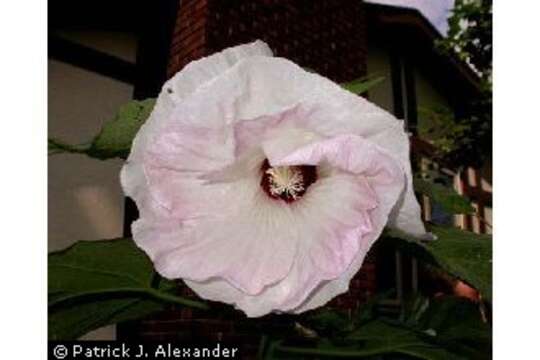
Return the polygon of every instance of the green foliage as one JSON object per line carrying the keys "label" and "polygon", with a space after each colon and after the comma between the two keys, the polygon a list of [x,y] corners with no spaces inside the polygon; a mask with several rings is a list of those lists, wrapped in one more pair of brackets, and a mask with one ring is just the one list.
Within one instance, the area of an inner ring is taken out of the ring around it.
{"label": "green foliage", "polygon": [[118,113],[113,120],[106,124],[92,143],[89,149],[89,155],[97,158],[104,159],[115,157],[127,158],[134,138],[139,129],[149,116],[155,104],[155,99],[148,99],[141,101],[132,101],[120,108]]}
{"label": "green foliage", "polygon": [[380,77],[367,77],[354,80],[353,81],[341,84],[341,86],[345,89],[358,95],[363,94],[367,92],[371,89],[383,82],[386,78],[378,76]]}
{"label": "green foliage", "polygon": [[417,296],[413,298],[403,309],[399,319],[383,316],[372,310],[374,304],[368,304],[370,316],[366,317],[366,311],[362,311],[350,317],[336,311],[327,309],[320,310],[303,320],[304,325],[315,330],[318,336],[314,339],[305,339],[301,342],[297,339],[274,338],[265,342],[266,349],[261,350],[266,359],[300,359],[308,357],[327,358],[413,359],[437,360],[456,359],[490,359],[491,337],[491,329],[482,319],[477,305],[466,299],[451,297],[429,299]]}
{"label": "green foliage", "polygon": [[480,81],[479,88],[479,95],[462,104],[464,113],[451,122],[455,125],[450,137],[455,142],[448,144],[452,149],[443,154],[443,158],[447,163],[451,163],[455,166],[479,166],[490,160],[492,152],[491,136],[492,130],[492,57],[493,53],[492,42],[492,0],[456,0],[449,22],[449,30],[447,36],[436,43],[437,48],[445,55],[456,57],[471,68],[477,75]]}
{"label": "green foliage", "polygon": [[459,348],[472,354],[477,350],[482,349],[488,353],[491,346],[491,330],[489,326],[482,318],[480,314],[478,305],[464,298],[448,296],[427,300],[429,304],[424,311],[415,325],[417,328],[432,329],[430,332],[439,336],[440,341],[452,346],[455,348]]}
{"label": "green foliage", "polygon": [[81,241],[66,250],[49,254],[48,262],[49,338],[63,340],[74,339],[83,335],[89,331],[105,325],[142,317],[156,311],[162,310],[167,304],[179,304],[203,309],[207,307],[204,303],[183,298],[174,295],[175,283],[161,279],[158,286],[153,285],[156,275],[151,262],[141,250],[137,248],[131,239],[117,239],[98,241]]}
{"label": "green foliage", "polygon": [[460,168],[467,165],[480,165],[491,155],[491,103],[490,94],[483,94],[477,99],[473,99],[469,105],[468,116],[457,117],[445,107],[436,107],[428,108],[422,107],[418,109],[421,120],[418,129],[418,136],[434,145],[436,152],[432,155],[432,159],[450,165],[455,168]]}
{"label": "green foliage", "polygon": [[457,0],[454,5],[449,21],[449,29],[446,37],[438,43],[438,47],[444,52],[457,55],[458,58],[472,66],[487,85],[491,82],[492,64],[493,51],[492,46],[492,0]]}
{"label": "green foliage", "polygon": [[475,212],[475,210],[467,198],[458,194],[453,188],[440,184],[428,181],[418,177],[415,177],[413,183],[415,191],[427,196],[442,207],[447,212],[451,214],[471,214]]}
{"label": "green foliage", "polygon": [[310,327],[320,335],[332,338],[334,337],[338,337],[354,329],[354,324],[345,314],[333,309],[323,308],[309,315],[306,320]]}
{"label": "green foliage", "polygon": [[106,123],[98,135],[91,141],[89,145],[70,145],[56,139],[49,139],[49,154],[53,154],[65,152],[72,153],[81,153],[99,159],[104,160],[112,158],[120,158],[125,159],[129,154],[132,142],[139,129],[149,116],[155,104],[155,99],[148,99],[141,101],[133,100],[121,107],[115,117],[110,121]]}
{"label": "green foliage", "polygon": [[422,107],[418,107],[418,114],[422,119],[421,124],[418,128],[418,133],[419,137],[430,142],[436,147],[439,153],[434,156],[442,157],[467,145],[470,140],[467,135],[471,129],[471,125],[467,122],[460,122],[455,117],[447,108],[441,107],[428,108]]}
{"label": "green foliage", "polygon": [[484,299],[490,301],[492,293],[492,241],[490,235],[481,235],[451,227],[432,226],[429,230],[438,237],[436,241],[422,242],[408,235],[396,230],[386,230],[383,241],[390,241],[399,249],[443,270],[449,274],[464,281],[478,290],[482,295]]}

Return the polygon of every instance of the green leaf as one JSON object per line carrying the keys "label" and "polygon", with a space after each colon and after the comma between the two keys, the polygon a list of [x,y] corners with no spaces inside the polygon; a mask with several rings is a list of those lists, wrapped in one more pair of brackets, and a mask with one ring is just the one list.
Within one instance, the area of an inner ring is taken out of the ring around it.
{"label": "green leaf", "polygon": [[[410,304],[409,315],[398,319],[378,316],[363,322],[356,321],[355,316],[348,319],[334,310],[326,309],[323,315],[316,318],[320,321],[318,334],[335,333],[336,329],[341,328],[340,336],[323,337],[311,345],[299,343],[289,339],[275,339],[273,348],[269,350],[269,358],[303,359],[308,357],[327,358],[356,358],[423,359],[428,360],[451,359],[490,359],[491,339],[491,328],[483,322],[477,305],[467,299],[455,297],[445,297],[430,299],[418,296]],[[320,330],[320,326],[328,327]]]}
{"label": "green leaf", "polygon": [[143,123],[147,120],[155,104],[155,99],[150,98],[143,101],[133,100],[122,106],[114,118],[105,124],[98,135],[91,141],[89,145],[71,145],[63,142],[57,139],[49,139],[49,154],[63,153],[82,153],[92,157],[104,160],[112,158],[120,158],[125,159],[129,154],[133,139]]}
{"label": "green leaf", "polygon": [[431,335],[436,343],[446,348],[466,355],[467,358],[474,359],[485,358],[490,353],[491,345],[491,328],[485,321],[480,310],[480,304],[463,297],[446,295],[433,298],[429,298],[416,294],[404,304],[399,322],[409,328]]}
{"label": "green leaf", "polygon": [[414,189],[418,192],[428,197],[438,204],[447,212],[453,214],[470,214],[475,212],[475,211],[470,202],[464,197],[460,195],[452,188],[439,184],[427,181],[419,178],[414,178]]}
{"label": "green leaf", "polygon": [[381,319],[377,319],[362,326],[348,337],[349,340],[363,341],[364,348],[383,353],[391,353],[408,355],[420,359],[427,359],[431,360],[442,359],[465,359],[465,358],[443,347],[436,343],[435,339],[430,339],[430,335],[394,324]]}
{"label": "green leaf", "polygon": [[64,251],[51,253],[48,260],[49,296],[49,338],[62,340],[75,339],[96,328],[121,321],[139,318],[160,310],[169,304],[178,304],[203,309],[208,308],[204,303],[176,296],[172,292],[175,288],[174,283],[162,279],[158,288],[151,287],[155,273],[151,262],[142,251],[137,248],[131,238],[99,241],[80,241]]}
{"label": "green leaf", "polygon": [[306,323],[316,331],[325,336],[333,337],[337,335],[340,335],[344,332],[349,331],[352,324],[346,315],[335,310],[327,308],[322,308],[315,311],[306,318]]}
{"label": "green leaf", "polygon": [[105,298],[107,297],[89,299],[49,309],[48,322],[48,326],[49,340],[73,340],[78,338],[91,331],[100,327],[125,321],[141,318],[165,308],[165,303],[151,298],[147,299],[130,296],[118,296],[118,297]]}
{"label": "green leaf", "polygon": [[382,77],[371,78],[373,79],[365,78],[358,79],[350,82],[344,83],[340,85],[345,89],[358,95],[365,93],[376,86],[383,82],[386,78]]}
{"label": "green leaf", "polygon": [[279,354],[290,354],[304,357],[308,356],[314,356],[332,358],[370,358],[376,356],[394,354],[406,355],[413,358],[426,360],[467,359],[437,344],[426,335],[400,326],[394,325],[382,319],[377,319],[364,324],[344,338],[341,343],[323,341],[316,347],[302,347],[283,345],[277,345],[273,351]]}
{"label": "green leaf", "polygon": [[151,282],[153,275],[152,263],[135,245],[131,239],[116,239],[112,240],[88,241],[79,241],[67,249],[49,254],[48,259],[49,291],[76,293],[93,289],[104,289],[120,287],[129,287],[146,286]]}
{"label": "green leaf", "polygon": [[437,236],[437,240],[426,242],[422,242],[408,235],[396,230],[386,230],[384,241],[390,241],[401,250],[429,263],[466,282],[478,290],[486,300],[491,300],[492,268],[492,239],[490,235],[481,235],[451,227],[431,226],[430,231]]}
{"label": "green leaf", "polygon": [[118,113],[113,120],[106,124],[98,135],[94,140],[88,151],[90,156],[102,159],[106,159],[115,157],[126,158],[129,154],[132,142],[139,129],[149,116],[155,104],[156,99],[148,99],[141,101],[134,100],[120,108]]}
{"label": "green leaf", "polygon": [[423,314],[419,322],[421,327],[427,329],[433,329],[439,340],[448,346],[452,346],[468,352],[472,352],[476,349],[480,349],[487,350],[491,348],[491,329],[489,325],[483,321],[478,305],[463,297],[451,296],[438,297],[430,300],[430,304],[427,309]]}

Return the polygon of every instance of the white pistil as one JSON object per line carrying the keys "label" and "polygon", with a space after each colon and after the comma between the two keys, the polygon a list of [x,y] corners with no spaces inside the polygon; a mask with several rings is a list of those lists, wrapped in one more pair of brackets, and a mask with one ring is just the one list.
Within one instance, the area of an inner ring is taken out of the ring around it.
{"label": "white pistil", "polygon": [[303,176],[301,170],[295,167],[283,166],[281,167],[272,167],[266,170],[266,174],[270,175],[269,182],[269,189],[272,195],[279,196],[284,194],[289,196],[296,200],[298,194],[304,190]]}

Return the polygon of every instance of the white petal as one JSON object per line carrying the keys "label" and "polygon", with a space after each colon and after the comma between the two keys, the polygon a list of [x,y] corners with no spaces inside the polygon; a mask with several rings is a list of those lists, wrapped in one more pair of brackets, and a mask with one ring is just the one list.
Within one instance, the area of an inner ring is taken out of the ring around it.
{"label": "white petal", "polygon": [[[247,50],[224,52],[219,59],[186,67],[184,75],[178,74],[166,84],[154,111],[135,139],[130,157],[121,176],[127,194],[133,197],[146,215],[133,225],[134,239],[150,256],[163,276],[174,278],[181,277],[202,297],[235,304],[250,316],[260,316],[272,311],[303,311],[323,304],[347,288],[349,280],[359,269],[365,255],[384,227],[392,210],[391,224],[413,233],[423,232],[412,187],[404,191],[404,184],[412,184],[408,159],[408,140],[399,121],[384,111],[324,78],[307,72],[285,59],[273,58],[258,44]],[[249,178],[241,169],[253,165],[248,158],[238,158],[235,127],[240,121],[253,126],[252,133],[247,132],[245,145],[257,144],[258,123],[265,117],[278,118],[288,111],[297,111],[298,119],[260,143],[271,163],[276,164],[330,163],[337,169],[327,171],[331,176],[312,185],[313,189],[291,206],[281,209],[275,206],[275,201],[260,197],[260,175]],[[362,180],[376,194],[379,204],[376,208],[365,207],[369,200],[359,197]],[[383,164],[393,164],[387,171],[395,181],[389,182],[375,169]],[[321,147],[314,145],[326,138],[342,139]],[[336,242],[325,242],[327,238],[340,239]],[[395,205],[401,193],[402,201]]]}
{"label": "white petal", "polygon": [[398,126],[392,126],[374,136],[370,137],[370,140],[390,151],[400,162],[406,176],[406,185],[404,190],[389,216],[388,226],[396,228],[417,237],[423,237],[428,236],[421,218],[421,209],[415,195],[412,180],[412,171],[410,163],[410,149],[408,137],[403,130],[401,124]]}
{"label": "white petal", "polygon": [[254,42],[225,49],[221,51],[187,64],[181,71],[176,74],[163,86],[164,90],[171,89],[178,100],[184,99],[194,93],[200,86],[209,82],[219,76],[239,62],[240,60],[255,56],[273,57],[272,52],[268,45],[260,40]]}
{"label": "white petal", "polygon": [[[343,89],[329,80],[316,74],[308,73],[293,63],[285,59],[254,56],[240,61],[221,76],[201,87],[189,100],[180,117],[189,114],[187,122],[200,122],[202,118],[209,127],[220,127],[239,121],[257,121],[263,116],[281,113],[301,104],[303,108],[309,109],[309,116],[302,117],[296,125],[323,136],[334,136],[344,134],[354,134],[359,135],[377,144],[398,159],[407,176],[407,188],[404,192],[403,197],[390,218],[390,225],[415,235],[425,234],[425,230],[420,218],[420,209],[412,188],[412,179],[409,158],[409,140],[403,128],[403,122],[372,103]],[[208,99],[220,99],[216,102],[208,101]]]}
{"label": "white petal", "polygon": [[[380,233],[379,229],[367,234],[358,233],[351,227],[349,244],[357,244],[358,248],[342,251],[343,254],[357,254],[352,260],[344,259],[345,262],[352,261],[343,274],[336,278],[334,274],[325,275],[324,266],[314,264],[314,261],[319,261],[339,249],[321,248],[313,250],[308,242],[301,242],[295,262],[287,276],[280,282],[267,287],[256,296],[246,294],[222,279],[211,279],[201,282],[187,280],[186,284],[203,298],[230,303],[245,312],[248,317],[259,317],[274,311],[289,312],[301,312],[324,304],[338,294],[346,290],[350,279],[359,269],[365,255]],[[344,222],[341,226],[354,223],[360,214],[352,205],[357,192],[354,187],[346,186],[352,184],[341,175],[329,177],[326,181],[313,184],[312,199],[306,194],[303,209],[296,209],[294,217],[302,236],[302,240],[320,239],[327,234],[332,225]],[[383,203],[369,213],[373,221],[385,223],[386,218],[381,214],[390,212],[389,206]],[[395,201],[401,188],[392,185],[378,186],[377,191],[385,191],[387,202]],[[320,282],[325,278],[330,280]],[[316,255],[314,259],[310,254]]]}
{"label": "white petal", "polygon": [[[200,198],[192,204],[179,204],[186,207],[207,204],[206,213],[198,213],[192,208],[186,211],[186,216],[178,220],[161,223],[140,221],[133,229],[135,242],[147,252],[153,261],[157,270],[165,277],[173,279],[180,278],[203,282],[216,278],[221,278],[245,293],[253,295],[260,293],[265,287],[281,280],[290,270],[296,250],[299,236],[290,208],[284,203],[271,200],[260,187],[260,165],[264,159],[260,158],[250,176],[233,182],[218,182],[211,184],[201,184],[195,189],[202,197],[206,191],[209,198]],[[179,190],[172,188],[171,192]]]}
{"label": "white petal", "polygon": [[[364,238],[356,255],[351,264],[343,274],[337,279],[321,283],[319,287],[314,291],[310,295],[303,303],[297,305],[292,311],[295,313],[299,313],[314,309],[324,305],[330,300],[339,295],[348,291],[350,281],[360,269],[368,252],[371,247],[379,237],[383,229],[379,227],[376,231],[370,233]],[[387,222],[389,214],[402,190],[391,184],[386,184],[371,180],[370,184],[376,193],[380,195],[379,200],[379,205],[374,210],[370,212],[371,219],[375,223],[383,224]]]}
{"label": "white petal", "polygon": [[122,169],[121,180],[126,195],[133,197],[137,192],[135,184],[145,184],[143,169],[138,168],[142,152],[146,150],[148,141],[154,136],[160,126],[165,125],[171,117],[174,108],[186,98],[193,94],[199,87],[221,75],[241,60],[253,56],[272,56],[272,52],[266,43],[259,40],[255,42],[226,49],[220,52],[193,62],[189,64],[164,84],[151,114],[139,131],[134,139],[128,161],[134,164],[128,168]]}
{"label": "white petal", "polygon": [[226,49],[222,51],[192,62],[187,65],[164,84],[157,100],[156,105],[152,113],[138,133],[132,147],[131,158],[134,152],[141,148],[146,148],[144,142],[148,136],[155,132],[157,127],[165,124],[170,117],[175,106],[179,104],[184,100],[195,92],[203,85],[214,80],[243,59],[254,56],[261,56],[272,57],[272,52],[266,43],[258,40],[255,42]]}
{"label": "white petal", "polygon": [[[353,266],[358,270],[365,255],[386,224],[387,216],[402,190],[405,180],[404,175],[394,159],[373,145],[357,136],[341,136],[301,146],[283,159],[274,158],[278,164],[304,164],[319,165],[319,178],[299,200],[289,205],[291,212],[287,215],[291,219],[279,218],[279,213],[269,213],[281,225],[274,229],[275,235],[279,239],[294,238],[293,234],[298,234],[298,248],[294,263],[286,277],[278,283],[268,286],[256,296],[228,288],[227,283],[215,279],[187,282],[200,296],[214,300],[227,301],[234,304],[249,316],[260,316],[272,311],[304,311],[298,306],[306,302],[306,297],[316,291],[315,301],[325,303],[347,287],[348,281],[344,282],[342,275]],[[244,216],[251,219],[248,211]],[[273,154],[265,154],[271,159]]]}

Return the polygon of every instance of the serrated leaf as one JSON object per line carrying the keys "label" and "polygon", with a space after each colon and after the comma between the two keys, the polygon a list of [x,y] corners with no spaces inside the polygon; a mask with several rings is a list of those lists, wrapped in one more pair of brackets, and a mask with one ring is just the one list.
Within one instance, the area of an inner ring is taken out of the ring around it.
{"label": "serrated leaf", "polygon": [[431,226],[430,230],[437,236],[437,240],[426,242],[422,242],[408,235],[396,230],[387,230],[383,241],[391,241],[401,250],[442,269],[451,275],[466,282],[478,290],[486,300],[491,300],[492,288],[492,239],[490,235],[481,235],[451,227]]}
{"label": "serrated leaf", "polygon": [[345,89],[358,95],[365,93],[376,86],[383,82],[386,79],[383,77],[378,77],[371,79],[367,78],[363,78],[344,83],[340,85]]}
{"label": "serrated leaf", "polygon": [[453,214],[471,214],[475,211],[468,199],[460,195],[453,189],[449,187],[417,178],[414,178],[414,187],[415,191],[427,196],[442,207],[447,212]]}
{"label": "serrated leaf", "polygon": [[96,328],[126,320],[139,318],[162,309],[168,304],[178,304],[200,308],[207,308],[204,303],[176,296],[172,292],[174,284],[163,279],[157,289],[151,286],[155,273],[151,262],[130,238],[98,241],[82,241],[75,244],[68,249],[50,254],[48,263],[49,295],[49,338],[60,340],[75,339]]}

